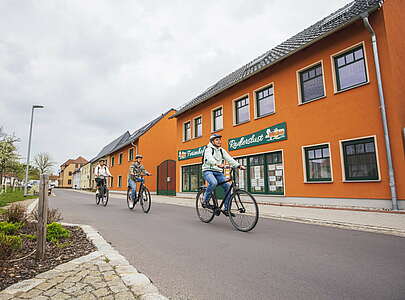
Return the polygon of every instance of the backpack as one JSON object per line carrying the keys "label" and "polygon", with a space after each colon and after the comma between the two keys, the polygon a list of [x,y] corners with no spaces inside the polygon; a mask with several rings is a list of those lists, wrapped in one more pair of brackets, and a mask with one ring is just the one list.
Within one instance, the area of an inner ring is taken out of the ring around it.
{"label": "backpack", "polygon": [[[202,164],[204,164],[205,156],[205,152],[206,148],[205,148],[203,153],[202,160]],[[222,156],[222,160],[224,160],[223,150],[224,149],[220,148],[221,156]],[[211,147],[212,153],[213,156],[215,151],[213,148],[212,149]]]}

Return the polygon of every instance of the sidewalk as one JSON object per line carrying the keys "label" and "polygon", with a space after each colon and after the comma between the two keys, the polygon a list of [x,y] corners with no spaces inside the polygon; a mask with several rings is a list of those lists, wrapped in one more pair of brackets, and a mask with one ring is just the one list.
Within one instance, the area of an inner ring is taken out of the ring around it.
{"label": "sidewalk", "polygon": [[[305,207],[283,206],[276,205],[260,204],[259,207],[260,216],[262,217],[303,223],[307,223],[356,230],[375,232],[394,235],[405,237],[405,214],[373,211],[362,211]],[[152,195],[152,203],[160,203],[184,206],[195,207],[195,199],[192,198]],[[125,199],[126,195],[111,193],[110,198]],[[85,191],[77,191],[75,192],[89,193]]]}

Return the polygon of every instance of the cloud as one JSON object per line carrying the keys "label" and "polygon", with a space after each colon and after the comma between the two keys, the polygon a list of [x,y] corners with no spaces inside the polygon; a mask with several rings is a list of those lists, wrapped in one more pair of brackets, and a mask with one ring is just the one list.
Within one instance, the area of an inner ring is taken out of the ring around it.
{"label": "cloud", "polygon": [[49,152],[58,163],[82,155],[89,160],[105,145],[127,130],[131,132],[168,109],[178,107],[194,97],[221,78],[284,40],[345,4],[347,0],[316,1],[309,6],[306,1],[283,0],[271,0],[244,1],[240,0],[174,1],[91,0],[21,1],[6,0],[0,2],[0,125],[10,132],[15,132],[22,140],[19,146],[20,153],[25,156],[27,145],[31,104],[43,104],[46,108],[35,112],[32,153]]}

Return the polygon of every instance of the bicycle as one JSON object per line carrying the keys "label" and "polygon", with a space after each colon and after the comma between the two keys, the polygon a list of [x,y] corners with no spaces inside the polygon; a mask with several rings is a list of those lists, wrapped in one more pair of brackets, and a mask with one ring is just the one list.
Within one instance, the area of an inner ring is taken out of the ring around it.
{"label": "bicycle", "polygon": [[[258,222],[259,212],[258,206],[255,199],[252,194],[242,189],[240,189],[233,179],[235,176],[236,169],[232,167],[231,176],[228,180],[217,184],[220,185],[231,181],[231,186],[224,198],[225,200],[232,192],[227,212],[232,225],[239,231],[247,232],[252,230]],[[218,200],[213,191],[209,200],[208,205],[203,205],[204,201],[204,195],[206,190],[205,186],[200,187],[196,197],[196,208],[197,214],[200,220],[205,223],[209,223],[214,219],[215,215],[218,216],[221,214],[221,210],[224,205],[224,199],[218,207]]]}
{"label": "bicycle", "polygon": [[107,177],[103,176],[99,176],[100,179],[102,180],[101,183],[100,187],[97,188],[99,192],[100,193],[96,193],[96,203],[98,206],[101,200],[102,205],[105,206],[107,205],[109,197],[109,191],[106,184],[107,180]]}
{"label": "bicycle", "polygon": [[[150,193],[148,189],[145,185],[143,180],[139,181],[141,183],[140,184],[135,201],[131,196],[131,192],[132,190],[130,186],[128,186],[127,195],[127,202],[128,208],[132,210],[135,206],[138,201],[140,202],[142,209],[144,213],[148,213],[150,211],[151,205],[151,198]],[[145,175],[141,175],[142,179],[146,176]]]}

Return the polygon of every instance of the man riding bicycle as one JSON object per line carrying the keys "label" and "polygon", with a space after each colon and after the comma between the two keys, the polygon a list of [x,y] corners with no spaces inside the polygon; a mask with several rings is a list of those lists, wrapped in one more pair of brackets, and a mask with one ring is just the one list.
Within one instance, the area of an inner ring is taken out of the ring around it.
{"label": "man riding bicycle", "polygon": [[128,183],[131,189],[131,197],[135,202],[136,203],[137,202],[136,193],[137,186],[136,182],[142,182],[145,180],[141,177],[144,175],[150,176],[152,174],[145,170],[145,169],[142,163],[143,156],[139,154],[137,154],[135,159],[137,160],[130,166],[129,174]]}
{"label": "man riding bicycle", "polygon": [[106,160],[100,160],[96,167],[94,171],[96,184],[97,188],[96,193],[97,195],[101,186],[106,185],[106,178],[110,176],[111,177],[112,176],[110,172],[108,167],[106,165]]}
{"label": "man riding bicycle", "polygon": [[219,183],[220,183],[225,193],[226,197],[224,200],[224,210],[221,212],[228,217],[228,208],[231,195],[227,195],[230,188],[230,183],[226,182],[226,178],[223,172],[225,166],[225,162],[229,163],[231,167],[238,168],[245,170],[246,168],[238,163],[232,156],[228,154],[226,150],[221,147],[222,143],[221,138],[223,137],[218,134],[213,134],[210,138],[210,143],[207,145],[203,155],[203,166],[202,164],[203,178],[208,182],[208,186],[205,192],[204,199],[203,207],[208,208],[212,208],[209,201],[211,194]]}

